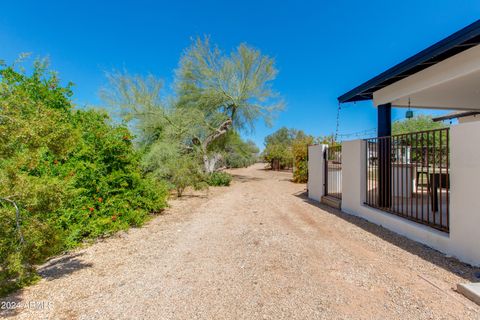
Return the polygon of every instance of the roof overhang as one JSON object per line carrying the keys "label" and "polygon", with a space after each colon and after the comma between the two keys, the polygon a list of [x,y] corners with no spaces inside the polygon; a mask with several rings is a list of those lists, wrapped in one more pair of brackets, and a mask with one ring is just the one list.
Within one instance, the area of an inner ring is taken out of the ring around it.
{"label": "roof overhang", "polygon": [[370,100],[374,98],[374,92],[380,90],[427,69],[431,68],[440,63],[480,44],[480,20],[477,21],[411,57],[373,78],[337,98],[340,103]]}
{"label": "roof overhang", "polygon": [[463,110],[480,110],[480,44],[410,76],[374,92],[373,97],[374,105],[379,105],[389,103],[397,107],[408,107],[436,109]]}

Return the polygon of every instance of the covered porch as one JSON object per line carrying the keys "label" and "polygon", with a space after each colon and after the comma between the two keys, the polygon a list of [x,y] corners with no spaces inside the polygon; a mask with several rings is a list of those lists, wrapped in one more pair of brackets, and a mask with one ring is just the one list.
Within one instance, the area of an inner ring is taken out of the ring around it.
{"label": "covered porch", "polygon": [[347,141],[342,142],[342,211],[361,217],[475,265],[480,265],[480,252],[477,245],[480,241],[480,215],[478,211],[479,196],[477,181],[480,181],[480,121],[474,121],[454,125],[444,129],[413,132],[400,135],[392,135],[392,108],[414,108],[444,110],[450,112],[454,110],[473,112],[480,112],[480,24],[479,20],[351,90],[338,98],[340,104],[366,100],[371,100],[377,109],[377,136],[370,139]]}
{"label": "covered porch", "polygon": [[426,49],[339,97],[339,103],[345,103],[366,100],[372,100],[377,109],[378,117],[377,138],[366,139],[366,187],[365,204],[449,233],[450,209],[450,155],[450,137],[448,129],[412,133],[392,136],[392,125],[391,112],[392,108],[408,108],[457,110],[475,112],[480,111],[480,36],[480,22],[478,21]]}

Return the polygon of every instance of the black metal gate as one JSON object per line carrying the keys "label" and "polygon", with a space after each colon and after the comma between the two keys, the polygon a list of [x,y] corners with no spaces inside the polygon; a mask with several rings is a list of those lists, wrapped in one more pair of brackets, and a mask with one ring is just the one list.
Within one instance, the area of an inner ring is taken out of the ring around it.
{"label": "black metal gate", "polygon": [[334,197],[338,199],[342,199],[342,149],[340,144],[335,146],[330,146],[325,149],[324,155],[324,159],[325,195],[328,196]]}

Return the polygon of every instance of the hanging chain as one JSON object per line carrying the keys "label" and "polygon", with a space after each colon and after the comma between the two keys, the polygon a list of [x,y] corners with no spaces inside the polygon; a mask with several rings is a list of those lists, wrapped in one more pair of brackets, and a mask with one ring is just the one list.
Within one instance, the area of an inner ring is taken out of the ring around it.
{"label": "hanging chain", "polygon": [[340,116],[341,104],[339,101],[337,110],[336,125],[336,129],[334,138],[335,142],[337,141],[339,130],[340,120]]}

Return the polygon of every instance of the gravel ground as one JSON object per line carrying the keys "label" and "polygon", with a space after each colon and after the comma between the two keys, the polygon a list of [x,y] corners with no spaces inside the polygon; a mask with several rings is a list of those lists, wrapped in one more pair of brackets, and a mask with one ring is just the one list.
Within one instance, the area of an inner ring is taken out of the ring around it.
{"label": "gravel ground", "polygon": [[403,319],[480,319],[480,308],[452,290],[456,283],[472,280],[477,270],[365,221],[308,201],[305,197],[305,185],[290,183],[290,173],[265,171],[260,164],[249,168],[234,170],[235,181],[230,188],[214,188],[208,194],[195,194],[172,202],[165,215],[159,216],[142,228],[134,229],[52,260],[41,268],[42,281],[7,298],[2,302],[15,302],[22,307],[1,311],[0,316],[22,319]]}

